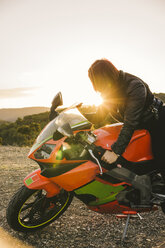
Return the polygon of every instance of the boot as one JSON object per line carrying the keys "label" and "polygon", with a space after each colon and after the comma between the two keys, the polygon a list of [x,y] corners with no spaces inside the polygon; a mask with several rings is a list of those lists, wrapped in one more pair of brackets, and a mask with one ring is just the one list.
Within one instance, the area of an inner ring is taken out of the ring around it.
{"label": "boot", "polygon": [[139,176],[133,172],[132,172],[125,168],[121,167],[122,168],[115,168],[105,173],[113,177],[130,184],[136,189],[138,189],[140,192],[140,204],[138,205],[133,205],[133,207],[136,207],[145,208],[143,207],[150,208],[151,206],[150,200],[151,196],[151,184],[150,177],[146,175]]}
{"label": "boot", "polygon": [[132,182],[132,186],[135,187],[135,188],[140,190],[140,205],[135,205],[134,207],[150,208],[151,206],[151,201],[150,203],[151,195],[151,184],[150,177],[146,175],[144,175],[140,176],[136,175]]}

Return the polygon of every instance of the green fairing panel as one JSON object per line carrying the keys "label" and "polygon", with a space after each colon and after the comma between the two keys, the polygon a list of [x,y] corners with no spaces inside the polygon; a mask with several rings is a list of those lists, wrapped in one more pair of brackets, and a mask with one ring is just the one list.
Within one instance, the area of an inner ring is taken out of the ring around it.
{"label": "green fairing panel", "polygon": [[94,206],[107,203],[115,200],[116,195],[125,188],[122,186],[117,186],[115,187],[108,184],[104,184],[95,180],[89,184],[74,191],[77,195],[88,194],[95,196],[97,199],[96,201],[92,201],[87,205],[92,206]]}

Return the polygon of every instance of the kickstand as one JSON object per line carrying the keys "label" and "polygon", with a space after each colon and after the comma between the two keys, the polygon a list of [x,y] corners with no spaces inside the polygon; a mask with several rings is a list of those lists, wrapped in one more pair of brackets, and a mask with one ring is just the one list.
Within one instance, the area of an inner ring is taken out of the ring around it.
{"label": "kickstand", "polygon": [[117,215],[118,218],[127,218],[126,221],[126,222],[123,232],[121,240],[121,243],[123,243],[125,239],[127,233],[129,222],[132,215],[132,218],[134,214],[134,217],[140,217],[138,218],[143,219],[140,214],[135,211],[123,211],[123,215]]}
{"label": "kickstand", "polygon": [[127,217],[126,222],[122,236],[121,241],[122,243],[124,241],[127,233],[129,222],[130,220],[130,216],[132,215],[128,214]]}

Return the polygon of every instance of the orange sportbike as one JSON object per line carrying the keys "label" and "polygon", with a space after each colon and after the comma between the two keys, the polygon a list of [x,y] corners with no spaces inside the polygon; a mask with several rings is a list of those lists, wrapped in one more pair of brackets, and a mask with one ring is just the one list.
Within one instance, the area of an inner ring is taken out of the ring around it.
{"label": "orange sportbike", "polygon": [[[90,209],[98,213],[119,214],[126,214],[137,213],[145,211],[146,209],[136,209],[131,207],[133,203],[137,204],[140,200],[138,191],[131,185],[126,182],[118,180],[111,175],[111,169],[115,167],[116,163],[111,165],[102,161],[101,158],[105,150],[111,150],[111,146],[117,139],[123,124],[119,123],[105,126],[94,130],[91,129],[91,123],[77,110],[77,105],[73,105],[60,113],[54,112],[54,117],[40,133],[30,151],[28,157],[37,162],[40,168],[34,171],[24,179],[24,184],[12,198],[7,209],[7,219],[9,226],[15,230],[23,232],[34,231],[44,227],[57,219],[65,212],[72,201],[73,197],[77,197],[81,201]],[[146,211],[155,211],[157,209],[156,205],[160,205],[165,213],[165,187],[162,181],[161,175],[156,171],[154,164],[154,160],[151,149],[150,133],[146,130],[136,130],[133,135],[129,144],[125,152],[118,158],[117,163],[139,175],[147,174],[151,176],[152,187],[151,208]],[[123,204],[117,200],[117,195],[124,190],[126,192],[127,204]],[[55,97],[54,104],[54,110],[61,104],[60,93]]]}

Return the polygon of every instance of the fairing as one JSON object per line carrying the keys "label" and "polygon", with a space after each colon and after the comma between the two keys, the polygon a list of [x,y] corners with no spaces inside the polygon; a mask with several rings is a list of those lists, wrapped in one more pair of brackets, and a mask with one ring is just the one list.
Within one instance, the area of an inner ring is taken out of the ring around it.
{"label": "fairing", "polygon": [[51,197],[59,193],[61,188],[57,185],[58,184],[53,183],[46,178],[41,175],[41,170],[39,169],[31,173],[25,178],[24,177],[24,182],[25,186],[29,188],[30,189],[44,189],[47,193],[47,197]]}
{"label": "fairing", "polygon": [[[153,156],[151,146],[151,140],[149,132],[146,130],[135,130],[133,135],[125,151],[122,155],[126,160],[134,162],[139,162],[143,161],[152,160]],[[97,140],[95,144],[109,150],[111,150],[111,146],[117,139],[123,124],[121,123],[117,123],[119,124],[108,125],[102,128],[98,129],[97,128],[94,132],[97,136]]]}
{"label": "fairing", "polygon": [[[116,183],[112,182],[108,182],[103,178],[105,177],[99,178],[100,169],[96,162],[91,159],[89,155],[81,156],[83,149],[80,144],[68,144],[66,136],[58,140],[53,140],[53,135],[57,128],[67,122],[71,125],[72,130],[84,130],[84,123],[86,123],[89,128],[89,122],[80,114],[71,113],[68,111],[62,113],[48,124],[38,137],[29,154],[29,158],[33,159],[39,164],[41,169],[25,178],[24,182],[27,187],[35,189],[43,188],[47,191],[48,197],[58,194],[58,191],[62,188],[68,191],[74,191],[77,197],[81,199],[86,198],[88,199],[86,203],[93,210],[101,212],[111,212],[115,211],[119,212],[128,208],[118,206],[116,209],[114,204],[116,195],[125,188],[126,183],[122,182]],[[153,157],[151,149],[151,142],[149,133],[145,130],[136,130],[126,150],[122,155],[126,160],[139,163],[142,161],[146,161],[153,160]],[[118,123],[100,128],[93,131],[97,138],[95,145],[103,147],[105,149],[111,150],[111,145],[116,141],[122,127],[122,123]],[[103,168],[103,173],[107,170]]]}

